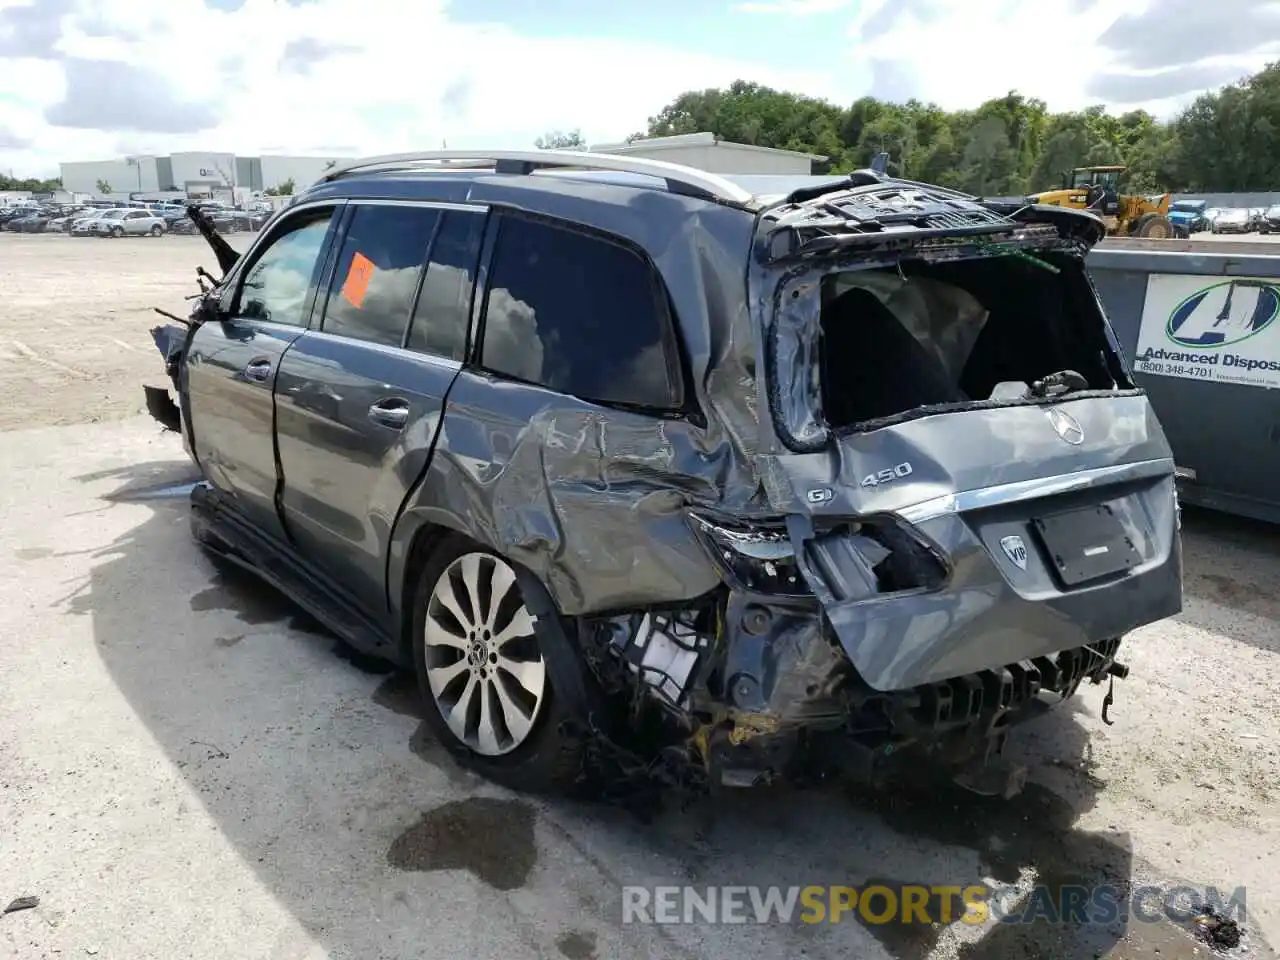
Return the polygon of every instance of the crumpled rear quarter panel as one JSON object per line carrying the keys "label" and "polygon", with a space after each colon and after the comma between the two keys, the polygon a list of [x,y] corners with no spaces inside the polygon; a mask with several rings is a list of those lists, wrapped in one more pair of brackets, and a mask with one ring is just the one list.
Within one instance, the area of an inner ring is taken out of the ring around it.
{"label": "crumpled rear quarter panel", "polygon": [[392,543],[390,583],[400,582],[413,538],[425,522],[457,530],[529,567],[547,585],[561,612],[569,615],[688,600],[711,590],[720,580],[684,517],[687,504],[711,505],[734,512],[759,509],[763,501],[754,458],[760,443],[755,375],[756,343],[746,302],[746,273],[753,218],[745,212],[658,191],[636,189],[630,206],[612,208],[612,220],[601,222],[600,206],[547,178],[530,190],[500,179],[478,187],[471,199],[510,205],[594,225],[635,242],[650,253],[669,291],[696,403],[706,420],[655,417],[604,407],[525,384],[504,381],[464,369],[453,386],[432,463],[397,524]]}

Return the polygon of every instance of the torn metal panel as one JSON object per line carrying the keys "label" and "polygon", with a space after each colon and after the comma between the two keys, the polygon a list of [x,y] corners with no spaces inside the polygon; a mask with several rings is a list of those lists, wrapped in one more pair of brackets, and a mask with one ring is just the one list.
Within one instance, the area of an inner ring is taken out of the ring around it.
{"label": "torn metal panel", "polygon": [[229,273],[238,261],[240,256],[218,232],[212,221],[198,205],[192,204],[187,206],[187,215],[212,249],[215,255],[220,269],[224,276]]}
{"label": "torn metal panel", "polygon": [[[989,665],[1042,656],[1123,633],[1180,612],[1180,543],[1174,533],[1172,484],[1164,472],[1107,500],[1141,558],[1119,589],[1064,590],[1053,568],[1052,557],[1026,533],[1025,508],[1017,502],[992,507],[978,515],[947,514],[916,525],[919,534],[947,560],[946,590],[914,588],[866,593],[845,590],[840,573],[848,569],[846,533],[816,535],[797,544],[806,579],[820,598],[835,634],[861,677],[876,690],[897,690],[981,670]],[[1001,539],[1026,536],[1027,570],[991,560],[1002,555]],[[1065,502],[1079,506],[1098,502],[1095,491],[1083,491]]]}

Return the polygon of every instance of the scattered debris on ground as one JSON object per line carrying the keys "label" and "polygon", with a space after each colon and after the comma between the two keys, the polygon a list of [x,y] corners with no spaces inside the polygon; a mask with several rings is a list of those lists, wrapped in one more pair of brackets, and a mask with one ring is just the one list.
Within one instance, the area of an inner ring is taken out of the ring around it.
{"label": "scattered debris on ground", "polygon": [[1209,908],[1204,908],[1203,912],[1194,919],[1195,928],[1202,938],[1211,944],[1218,947],[1234,948],[1240,944],[1242,933],[1236,921],[1221,916]]}
{"label": "scattered debris on ground", "polygon": [[15,912],[32,909],[38,906],[40,902],[40,898],[36,896],[22,896],[11,901],[3,911],[5,915]]}

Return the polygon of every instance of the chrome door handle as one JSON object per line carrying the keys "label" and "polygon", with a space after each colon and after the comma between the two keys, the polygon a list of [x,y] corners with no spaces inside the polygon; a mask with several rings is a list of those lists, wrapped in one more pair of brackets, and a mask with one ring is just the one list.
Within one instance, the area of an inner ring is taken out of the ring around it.
{"label": "chrome door handle", "polygon": [[378,401],[369,408],[368,413],[370,421],[394,430],[402,430],[407,423],[410,411],[408,401],[401,398],[393,397]]}
{"label": "chrome door handle", "polygon": [[271,374],[272,368],[272,361],[268,358],[258,358],[249,362],[244,369],[244,374],[246,378],[259,382],[265,382]]}

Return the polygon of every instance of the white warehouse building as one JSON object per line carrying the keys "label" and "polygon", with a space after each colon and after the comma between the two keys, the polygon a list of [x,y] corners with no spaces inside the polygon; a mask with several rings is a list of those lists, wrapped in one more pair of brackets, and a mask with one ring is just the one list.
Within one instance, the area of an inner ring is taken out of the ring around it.
{"label": "white warehouse building", "polygon": [[97,161],[65,162],[59,164],[63,190],[77,194],[124,196],[135,194],[180,193],[191,196],[230,193],[237,196],[260,192],[292,181],[296,192],[315,182],[332,166],[345,162],[351,158],[265,155],[258,157],[239,157],[231,153],[185,152],[162,156],[137,156]]}
{"label": "white warehouse building", "polygon": [[725,141],[710,132],[697,133],[590,146],[589,151],[671,162],[718,174],[761,175],[811,175],[814,163],[825,162],[828,158],[820,155]]}

